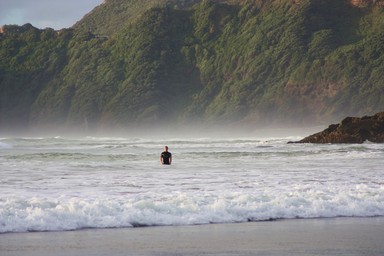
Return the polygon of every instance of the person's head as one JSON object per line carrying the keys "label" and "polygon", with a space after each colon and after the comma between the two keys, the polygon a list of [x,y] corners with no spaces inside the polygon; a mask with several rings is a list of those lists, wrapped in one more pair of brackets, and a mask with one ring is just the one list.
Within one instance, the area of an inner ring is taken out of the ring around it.
{"label": "person's head", "polygon": [[164,150],[167,152],[168,152],[168,146],[165,146]]}

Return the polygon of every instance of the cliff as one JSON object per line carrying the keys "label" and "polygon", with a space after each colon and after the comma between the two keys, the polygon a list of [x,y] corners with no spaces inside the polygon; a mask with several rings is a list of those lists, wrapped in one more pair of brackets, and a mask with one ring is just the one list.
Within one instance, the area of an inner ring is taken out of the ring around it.
{"label": "cliff", "polygon": [[40,126],[68,127],[85,126],[95,129],[106,126],[123,128],[140,125],[154,126],[195,123],[264,126],[279,124],[292,125],[307,125],[328,123],[345,116],[358,115],[371,115],[384,109],[384,44],[384,8],[377,5],[358,8],[343,0],[318,1],[314,0],[273,0],[269,1],[255,0],[210,1],[192,0],[179,1],[129,0],[108,0],[85,17],[71,29],[56,31],[51,29],[39,30],[30,25],[20,26],[5,26],[6,31],[0,34],[0,127],[12,129],[19,127],[27,129]]}

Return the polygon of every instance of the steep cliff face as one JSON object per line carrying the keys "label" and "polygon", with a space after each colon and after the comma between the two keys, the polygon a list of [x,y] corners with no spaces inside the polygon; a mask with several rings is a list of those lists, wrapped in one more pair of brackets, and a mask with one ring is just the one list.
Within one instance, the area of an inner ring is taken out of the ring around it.
{"label": "steep cliff face", "polygon": [[[167,1],[161,6],[157,0],[136,1],[108,0],[77,24],[73,29],[57,31],[51,29],[39,30],[29,25],[18,27],[6,27],[0,37],[0,126],[11,126],[36,127],[45,125],[66,126],[86,125],[90,127],[113,126],[123,127],[141,124],[156,125],[162,123],[167,125],[192,122],[205,123],[266,125],[275,123],[310,124],[329,122],[345,116],[372,114],[384,108],[384,8],[377,6],[373,8],[358,8],[343,0],[319,1],[315,0],[227,1]],[[136,10],[141,15],[131,16]],[[93,29],[84,29],[93,24]]]}

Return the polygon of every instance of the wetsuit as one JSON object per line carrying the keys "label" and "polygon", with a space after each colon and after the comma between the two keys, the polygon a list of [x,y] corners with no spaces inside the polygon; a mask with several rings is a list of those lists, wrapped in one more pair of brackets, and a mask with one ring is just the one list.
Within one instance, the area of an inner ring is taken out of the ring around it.
{"label": "wetsuit", "polygon": [[161,153],[161,157],[163,160],[163,164],[170,165],[171,163],[170,164],[170,159],[172,156],[173,155],[169,152],[165,151]]}

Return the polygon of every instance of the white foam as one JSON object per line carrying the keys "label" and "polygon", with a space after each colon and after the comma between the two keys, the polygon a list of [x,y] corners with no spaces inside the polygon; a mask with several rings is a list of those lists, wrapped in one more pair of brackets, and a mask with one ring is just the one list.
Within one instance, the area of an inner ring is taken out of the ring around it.
{"label": "white foam", "polygon": [[224,192],[219,195],[215,193],[189,193],[177,192],[166,195],[157,196],[153,194],[145,198],[138,196],[107,198],[99,197],[93,200],[84,198],[62,198],[58,200],[52,198],[10,199],[0,202],[0,232],[14,232],[60,230],[72,230],[86,228],[129,227],[141,225],[187,225],[213,223],[253,221],[286,218],[310,218],[348,216],[359,216],[363,217],[376,216],[382,216],[384,212],[384,190],[382,185],[378,190],[367,187],[355,187],[348,190],[328,187],[318,188],[307,186],[300,186],[290,192],[271,189],[260,193]]}

